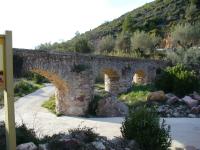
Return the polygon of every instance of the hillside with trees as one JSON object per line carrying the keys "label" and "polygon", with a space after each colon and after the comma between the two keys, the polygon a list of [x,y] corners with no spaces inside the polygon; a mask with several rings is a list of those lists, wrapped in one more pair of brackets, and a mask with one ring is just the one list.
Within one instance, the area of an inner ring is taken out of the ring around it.
{"label": "hillside with trees", "polygon": [[[98,53],[109,53],[115,51],[129,52],[133,48],[136,50],[135,53],[141,52],[147,48],[150,50],[157,48],[164,48],[171,44],[167,44],[170,40],[169,33],[176,28],[177,25],[190,23],[191,25],[196,24],[200,19],[200,0],[156,0],[125,14],[118,18],[112,21],[107,22],[92,30],[86,32],[82,34],[77,33],[75,37],[68,41],[60,43],[47,43],[39,45],[36,49],[47,50],[60,50],[80,52],[87,53],[93,52]],[[140,41],[146,41],[145,43],[141,43]],[[141,48],[140,45],[144,45]]]}

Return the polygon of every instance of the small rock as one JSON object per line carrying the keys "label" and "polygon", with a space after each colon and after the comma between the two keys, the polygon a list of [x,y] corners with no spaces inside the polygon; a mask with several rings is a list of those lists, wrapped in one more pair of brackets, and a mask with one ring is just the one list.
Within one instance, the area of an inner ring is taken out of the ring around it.
{"label": "small rock", "polygon": [[181,99],[191,108],[194,107],[198,105],[198,101],[193,99],[189,96],[185,96],[185,97]]}
{"label": "small rock", "polygon": [[187,146],[186,145],[185,150],[199,150],[193,146]]}
{"label": "small rock", "polygon": [[171,105],[179,101],[179,98],[176,96],[169,98],[166,103],[170,105]]}
{"label": "small rock", "polygon": [[169,93],[165,94],[166,98],[169,99],[173,97],[174,97],[176,96],[172,93]]}
{"label": "small rock", "polygon": [[17,146],[16,150],[37,150],[37,147],[34,143],[30,142],[28,143],[21,144]]}
{"label": "small rock", "polygon": [[95,147],[96,149],[101,150],[105,150],[107,148],[102,144],[104,143],[100,142],[96,141],[97,142],[92,142],[92,143]]}
{"label": "small rock", "polygon": [[147,101],[157,101],[162,102],[166,100],[166,97],[164,91],[157,91],[155,92],[151,92],[147,97]]}
{"label": "small rock", "polygon": [[48,144],[39,144],[39,146],[38,150],[48,150]]}
{"label": "small rock", "polygon": [[200,113],[200,107],[192,107],[191,112],[191,113],[196,114]]}
{"label": "small rock", "polygon": [[193,94],[191,94],[191,97],[196,100],[200,101],[200,96],[197,92],[193,92]]}
{"label": "small rock", "polygon": [[174,113],[173,114],[174,117],[179,117],[181,115],[177,112],[176,112]]}
{"label": "small rock", "polygon": [[194,114],[189,114],[188,117],[191,118],[196,118],[196,115]]}

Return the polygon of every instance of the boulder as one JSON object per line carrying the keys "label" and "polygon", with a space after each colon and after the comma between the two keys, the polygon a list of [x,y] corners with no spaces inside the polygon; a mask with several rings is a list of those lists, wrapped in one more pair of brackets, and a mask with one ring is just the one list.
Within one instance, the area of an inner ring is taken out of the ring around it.
{"label": "boulder", "polygon": [[166,100],[166,97],[164,91],[157,91],[155,92],[151,92],[147,97],[147,101],[157,101],[162,102]]}
{"label": "boulder", "polygon": [[170,99],[171,97],[175,97],[176,95],[172,93],[167,93],[166,95],[165,93],[166,99]]}
{"label": "boulder", "polygon": [[191,94],[191,97],[196,100],[200,101],[200,96],[197,92],[193,92],[193,94]]}
{"label": "boulder", "polygon": [[185,96],[185,97],[181,99],[191,108],[194,107],[198,105],[198,101],[193,99],[189,96]]}
{"label": "boulder", "polygon": [[93,144],[91,145],[94,145],[97,150],[106,150],[106,148],[102,142],[96,141],[91,143]]}
{"label": "boulder", "polygon": [[191,112],[191,113],[196,114],[200,113],[200,105],[196,107],[192,107]]}
{"label": "boulder", "polygon": [[98,116],[111,117],[115,117],[124,116],[128,114],[128,106],[127,106],[122,102],[120,102],[117,98],[113,96],[110,96],[100,100],[97,105],[96,115]]}
{"label": "boulder", "polygon": [[34,143],[30,142],[28,143],[21,144],[17,146],[16,150],[37,150],[37,147]]}
{"label": "boulder", "polygon": [[172,96],[174,97],[170,97],[167,101],[167,104],[171,105],[179,101],[179,98],[176,96]]}

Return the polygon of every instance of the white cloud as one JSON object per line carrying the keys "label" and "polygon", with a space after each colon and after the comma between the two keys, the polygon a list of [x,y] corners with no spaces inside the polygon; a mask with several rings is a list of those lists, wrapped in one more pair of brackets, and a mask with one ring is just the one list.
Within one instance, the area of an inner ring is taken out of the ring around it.
{"label": "white cloud", "polygon": [[67,40],[73,37],[76,31],[84,32],[95,27],[99,25],[105,21],[111,20],[118,17],[124,13],[131,10],[139,5],[138,3],[134,5],[125,6],[119,7],[112,7],[108,0],[0,0],[1,6],[1,12],[0,31],[9,30],[13,30],[13,46],[21,48],[33,48],[41,43],[49,42],[53,42],[63,40]]}

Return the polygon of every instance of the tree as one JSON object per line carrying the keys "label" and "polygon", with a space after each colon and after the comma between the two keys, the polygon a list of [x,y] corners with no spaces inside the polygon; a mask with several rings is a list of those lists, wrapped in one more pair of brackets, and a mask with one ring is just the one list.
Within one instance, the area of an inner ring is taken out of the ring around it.
{"label": "tree", "polygon": [[151,51],[156,48],[156,47],[159,43],[160,39],[160,37],[153,35],[151,35],[143,31],[136,31],[133,35],[131,39],[131,46],[133,50],[139,50],[140,52],[144,52],[146,50],[151,50]]}
{"label": "tree", "polygon": [[195,25],[187,24],[181,24],[177,25],[174,29],[174,30],[171,34],[173,43],[176,45],[177,45],[183,48],[184,49],[189,48],[195,46],[197,46],[199,44],[200,40],[199,41],[200,37],[200,24],[193,24]]}
{"label": "tree", "polygon": [[122,31],[123,33],[128,32],[128,33],[132,32],[133,26],[133,21],[131,15],[129,15],[131,14],[127,15],[123,23],[122,27]]}
{"label": "tree", "polygon": [[98,49],[100,53],[105,52],[109,52],[113,51],[115,46],[115,42],[114,38],[110,35],[103,37],[98,43]]}
{"label": "tree", "polygon": [[89,43],[87,38],[84,36],[80,36],[82,37],[78,37],[75,42],[74,44],[74,48],[75,52],[86,53],[91,53],[92,51],[92,49],[90,43]]}
{"label": "tree", "polygon": [[116,50],[120,50],[127,53],[128,52],[130,52],[131,48],[131,43],[130,36],[131,38],[130,33],[121,33],[117,38],[115,48],[116,46]]}
{"label": "tree", "polygon": [[192,20],[193,17],[197,11],[198,10],[196,5],[195,4],[191,4],[186,10],[186,17],[188,20]]}

